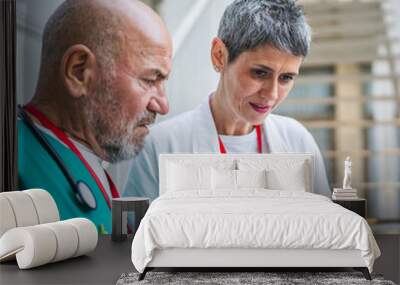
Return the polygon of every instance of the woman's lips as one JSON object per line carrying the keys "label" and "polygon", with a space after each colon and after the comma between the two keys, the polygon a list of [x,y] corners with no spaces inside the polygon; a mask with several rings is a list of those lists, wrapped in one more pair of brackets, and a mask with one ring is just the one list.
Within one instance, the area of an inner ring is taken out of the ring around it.
{"label": "woman's lips", "polygon": [[266,113],[271,110],[271,105],[263,105],[249,102],[250,105],[256,112],[261,113]]}

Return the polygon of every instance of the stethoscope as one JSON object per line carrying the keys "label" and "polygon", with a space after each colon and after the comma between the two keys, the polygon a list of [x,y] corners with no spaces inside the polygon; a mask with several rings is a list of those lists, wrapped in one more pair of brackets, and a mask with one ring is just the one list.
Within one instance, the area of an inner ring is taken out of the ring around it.
{"label": "stethoscope", "polygon": [[71,173],[63,162],[59,155],[53,147],[47,140],[43,135],[39,129],[35,125],[31,118],[26,114],[26,112],[22,106],[18,105],[18,115],[22,120],[26,124],[42,146],[44,148],[57,164],[63,173],[65,177],[69,183],[74,193],[76,198],[81,206],[89,209],[94,211],[97,207],[97,202],[92,190],[88,184],[81,180],[76,181],[73,177]]}

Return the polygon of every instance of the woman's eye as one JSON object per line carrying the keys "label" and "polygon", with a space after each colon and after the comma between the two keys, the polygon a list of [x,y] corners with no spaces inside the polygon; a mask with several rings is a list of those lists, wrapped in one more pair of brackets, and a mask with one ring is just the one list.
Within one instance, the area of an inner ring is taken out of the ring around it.
{"label": "woman's eye", "polygon": [[265,71],[260,69],[256,69],[252,70],[253,75],[255,75],[257,77],[262,78],[267,76],[269,74]]}
{"label": "woman's eye", "polygon": [[290,82],[290,81],[294,80],[294,77],[290,75],[282,75],[280,78],[282,79],[280,80],[286,83]]}

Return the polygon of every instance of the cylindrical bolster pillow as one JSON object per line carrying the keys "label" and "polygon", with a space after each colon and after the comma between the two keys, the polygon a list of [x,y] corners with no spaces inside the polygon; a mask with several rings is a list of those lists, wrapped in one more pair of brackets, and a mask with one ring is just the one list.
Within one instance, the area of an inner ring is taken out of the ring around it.
{"label": "cylindrical bolster pillow", "polygon": [[10,203],[6,197],[0,195],[0,237],[6,232],[10,229],[17,227],[16,223],[16,219],[12,208]]}
{"label": "cylindrical bolster pillow", "polygon": [[39,220],[39,224],[55,222],[60,220],[59,216],[59,212],[56,204],[53,198],[50,193],[44,190],[40,189],[29,189],[22,192],[29,195],[33,202],[37,212]]}
{"label": "cylindrical bolster pillow", "polygon": [[94,223],[87,219],[83,218],[75,218],[73,219],[62,221],[69,224],[73,226],[76,230],[78,234],[78,247],[74,257],[82,255],[94,250],[97,244],[98,240],[98,232],[96,227]]}
{"label": "cylindrical bolster pillow", "polygon": [[90,220],[82,218],[77,218],[64,221],[27,227],[20,227],[9,230],[0,238],[0,261],[8,260],[16,255],[17,262],[20,269],[26,269],[42,265],[50,262],[54,262],[73,257],[85,254],[95,249],[98,239],[98,235],[96,227]]}
{"label": "cylindrical bolster pillow", "polygon": [[56,237],[57,245],[55,256],[51,262],[55,262],[73,257],[77,250],[78,246],[78,234],[74,227],[70,224],[64,222],[66,221],[62,221],[53,223],[43,224],[43,226],[48,228],[52,230]]}
{"label": "cylindrical bolster pillow", "polygon": [[9,201],[14,213],[17,227],[22,227],[35,225],[39,224],[38,215],[32,200],[29,195],[21,191],[14,191],[10,192],[4,192],[0,195],[4,197]]}
{"label": "cylindrical bolster pillow", "polygon": [[57,245],[57,241],[55,236],[51,229],[38,225],[35,226],[14,228],[5,233],[0,240],[0,260],[9,260],[14,255],[16,255],[17,262],[20,269],[26,269],[42,265],[48,263],[53,259],[56,252]]}

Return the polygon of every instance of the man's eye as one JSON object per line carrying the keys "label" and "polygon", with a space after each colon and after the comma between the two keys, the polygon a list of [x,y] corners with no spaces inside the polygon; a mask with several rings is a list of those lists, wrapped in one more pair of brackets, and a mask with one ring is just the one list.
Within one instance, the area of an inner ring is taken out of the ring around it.
{"label": "man's eye", "polygon": [[145,78],[141,80],[147,85],[150,86],[154,86],[156,84],[156,80],[154,79],[148,79]]}

